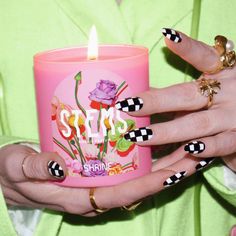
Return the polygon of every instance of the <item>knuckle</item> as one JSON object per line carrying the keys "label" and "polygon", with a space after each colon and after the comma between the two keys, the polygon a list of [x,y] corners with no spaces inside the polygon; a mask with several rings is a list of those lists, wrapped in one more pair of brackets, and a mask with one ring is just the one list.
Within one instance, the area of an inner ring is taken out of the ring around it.
{"label": "knuckle", "polygon": [[18,181],[19,177],[18,176],[19,171],[22,171],[20,170],[14,170],[17,166],[17,169],[22,168],[19,166],[21,166],[19,161],[17,161],[16,155],[12,153],[8,155],[1,164],[3,168],[3,173],[2,173],[5,178],[13,182]]}
{"label": "knuckle", "polygon": [[188,56],[192,50],[194,45],[193,46],[194,41],[190,38],[187,38],[189,39],[185,41],[184,47],[181,48],[183,52],[182,53],[184,57]]}
{"label": "knuckle", "polygon": [[152,89],[152,91],[148,91],[146,95],[147,97],[147,101],[150,105],[150,108],[151,106],[154,110],[156,107],[160,107],[160,106],[162,103],[160,97],[157,96],[157,92],[156,91],[158,90],[153,91]]}
{"label": "knuckle", "polygon": [[120,194],[119,186],[115,187],[114,186],[113,193],[112,195],[114,196],[111,198],[112,207],[119,207],[127,204],[127,196],[124,194]]}
{"label": "knuckle", "polygon": [[180,85],[178,85],[178,88],[179,92],[178,97],[182,97],[182,99],[178,101],[180,101],[181,102],[180,107],[182,103],[183,106],[184,105],[185,108],[187,104],[191,105],[193,108],[195,101],[199,100],[197,98],[198,94],[199,96],[197,89],[197,85],[196,87],[195,83],[191,82],[192,83],[184,83]]}
{"label": "knuckle", "polygon": [[65,204],[62,206],[65,212],[72,214],[77,214],[77,215],[81,213],[78,211],[78,207],[77,204],[73,203],[68,203],[66,204]]}
{"label": "knuckle", "polygon": [[81,206],[80,206],[79,202],[74,200],[75,201],[70,201],[67,199],[66,199],[59,205],[61,205],[65,212],[72,214],[82,215],[83,212],[80,210]]}
{"label": "knuckle", "polygon": [[24,165],[25,166],[24,171],[25,175],[29,178],[31,179],[35,178],[44,172],[41,171],[40,165],[37,164],[36,161],[33,160],[33,158],[26,158]]}
{"label": "knuckle", "polygon": [[57,200],[59,204],[63,209],[66,212],[72,214],[82,215],[87,213],[90,210],[87,204],[86,204],[82,201],[78,200],[80,199],[84,196],[80,194],[77,189],[68,189],[68,191],[62,190],[60,190],[61,194],[61,197],[58,199]]}
{"label": "knuckle", "polygon": [[218,142],[216,138],[213,138],[211,142],[211,144],[209,148],[210,148],[209,152],[211,152],[208,154],[212,155],[216,155],[219,154],[220,148],[218,144]]}
{"label": "knuckle", "polygon": [[213,128],[211,120],[209,116],[206,112],[201,112],[199,113],[193,113],[188,116],[190,117],[188,117],[191,123],[191,126],[202,135],[206,133],[210,133],[211,132]]}

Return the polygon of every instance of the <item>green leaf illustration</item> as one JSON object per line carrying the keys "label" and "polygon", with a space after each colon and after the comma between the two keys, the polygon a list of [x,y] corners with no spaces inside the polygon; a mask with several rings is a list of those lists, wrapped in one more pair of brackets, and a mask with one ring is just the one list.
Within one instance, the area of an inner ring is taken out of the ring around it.
{"label": "green leaf illustration", "polygon": [[80,81],[82,78],[81,71],[77,73],[74,78],[75,80]]}
{"label": "green leaf illustration", "polygon": [[[111,130],[109,131],[108,136],[110,141],[116,141],[122,138],[123,138],[124,133],[120,133],[118,129],[119,128],[123,128],[124,126],[124,124],[120,121],[115,124],[115,134],[112,134]],[[127,128],[125,132],[125,133],[129,130],[134,129],[135,125],[135,122],[134,121],[130,119],[127,119],[125,120],[127,124]]]}
{"label": "green leaf illustration", "polygon": [[116,149],[119,151],[124,152],[128,150],[133,143],[129,141],[128,141],[124,138],[122,138],[118,140],[116,144]]}

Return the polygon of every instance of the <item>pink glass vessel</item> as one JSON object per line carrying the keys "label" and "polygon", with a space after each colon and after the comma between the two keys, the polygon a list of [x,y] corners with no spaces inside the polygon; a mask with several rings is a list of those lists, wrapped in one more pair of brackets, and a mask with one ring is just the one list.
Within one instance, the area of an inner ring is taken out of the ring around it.
{"label": "pink glass vessel", "polygon": [[59,49],[39,53],[34,56],[34,67],[40,140],[41,150],[47,152],[55,152],[65,160],[68,170],[65,180],[55,182],[60,185],[75,187],[90,187],[115,185],[144,175],[151,171],[151,152],[150,147],[142,147],[124,139],[124,134],[128,131],[140,127],[148,126],[150,122],[149,117],[134,117],[116,109],[114,104],[118,101],[149,89],[148,60],[148,49],[140,46],[126,45],[99,45],[99,57],[95,60],[87,60],[87,47],[78,47]]}

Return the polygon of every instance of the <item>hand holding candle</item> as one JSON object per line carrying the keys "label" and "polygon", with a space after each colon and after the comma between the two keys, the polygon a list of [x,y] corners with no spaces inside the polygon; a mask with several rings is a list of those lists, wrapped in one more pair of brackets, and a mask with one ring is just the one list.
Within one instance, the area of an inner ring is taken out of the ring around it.
{"label": "hand holding candle", "polygon": [[[18,205],[40,207],[45,207],[56,210],[88,216],[96,216],[89,200],[89,188],[72,188],[55,185],[49,182],[34,180],[52,180],[52,177],[48,175],[44,176],[45,172],[42,171],[57,165],[51,162],[51,157],[60,164],[65,174],[68,168],[63,165],[63,158],[57,155],[42,153],[37,155],[33,150],[19,145],[9,145],[0,150],[0,155],[1,159],[0,174],[3,192],[7,202],[13,205]],[[207,148],[205,152],[199,153],[197,157],[185,151],[183,145],[179,149],[167,156],[153,163],[152,173],[143,176],[114,186],[97,188],[95,192],[96,204],[101,208],[112,208],[130,204],[160,191],[164,188],[173,185],[177,183],[185,177],[192,174],[206,166],[213,160],[209,158],[200,159],[208,152],[213,150]],[[55,78],[63,73],[66,77],[69,69],[74,68],[73,64],[69,63],[64,66],[67,68],[55,67],[56,64],[48,54],[50,61],[46,63],[38,59],[37,63],[44,67],[39,72],[37,67],[36,72],[44,76],[44,80],[37,80],[38,84],[49,93],[44,94],[46,103],[41,102],[39,105],[41,128],[41,135],[51,135],[51,130],[49,129],[51,122],[58,122],[56,128],[61,127],[60,120],[56,121],[57,117],[56,114],[62,110],[66,110],[71,116],[66,121],[72,126],[78,124],[77,131],[84,134],[84,113],[82,108],[80,115],[72,114],[72,108],[68,104],[64,104],[57,98],[52,98],[54,94],[54,86],[47,86],[48,81],[55,85],[59,82]],[[180,93],[187,86],[193,91],[197,92],[195,85],[191,83],[186,83],[166,88],[139,94],[135,99],[139,102],[139,109],[131,108],[131,104],[126,101],[119,101],[123,104],[118,109],[122,107],[124,111],[133,111],[135,115],[142,115],[154,112],[159,112],[182,109],[183,100],[187,99],[185,94]],[[180,128],[177,124],[173,125],[173,121],[152,125],[148,128],[158,127],[149,142],[152,142],[156,139],[155,143],[172,143],[181,140],[187,132],[172,132],[175,130],[189,130],[193,133],[192,126],[182,127]],[[87,143],[84,147],[85,152],[89,158],[88,162],[97,163],[92,157],[99,154],[103,156],[108,147],[100,145],[101,151],[92,143]],[[110,145],[120,147],[121,153],[128,143],[123,144],[124,140],[122,135],[110,134]],[[72,87],[75,95],[79,92],[79,83],[83,80],[83,76],[74,69],[75,73],[69,78],[72,84],[78,86]],[[81,165],[68,148],[63,151],[71,156],[72,161],[70,162],[76,172],[81,173]],[[235,97],[235,92],[230,83],[235,83],[233,77],[223,81],[230,92],[230,97]],[[198,49],[199,42],[192,40],[181,34],[184,38],[181,43],[187,43],[191,41],[192,45]],[[117,163],[110,171],[113,173],[119,173],[126,169]],[[121,69],[117,60],[115,69],[125,77],[126,73],[122,70],[126,68],[127,64],[122,64]],[[191,100],[191,102],[197,102],[204,106],[207,100],[199,94],[199,100]],[[94,176],[100,175],[99,178],[103,178],[103,172],[99,170],[94,170],[88,173]],[[128,129],[132,130],[135,128],[133,119],[128,119],[127,123]],[[35,163],[39,156],[43,159],[33,169],[30,163]],[[108,63],[99,60],[95,62],[101,65],[105,63],[108,68],[114,68]],[[67,144],[72,146],[79,147],[76,142],[78,141],[75,135],[75,140]],[[235,68],[230,71],[225,71],[225,76],[235,74]],[[116,158],[111,151],[107,159],[112,161]],[[57,76],[51,77],[47,74],[50,68]],[[219,145],[221,152],[229,152],[233,149],[226,149]],[[228,105],[235,107],[234,103],[235,99],[230,99]],[[212,54],[211,50],[206,51],[207,47],[200,47],[200,49],[205,48],[203,53]],[[107,129],[110,129],[111,122],[107,121],[104,124]],[[48,139],[41,141],[46,148],[49,143]],[[228,116],[235,113],[232,108],[227,111]],[[118,122],[114,123],[115,129],[123,126]],[[231,156],[228,160],[232,167],[235,165]],[[191,53],[188,58],[195,60],[195,53]],[[98,123],[95,122],[93,131],[97,131]],[[53,103],[53,107],[47,106],[48,101]],[[91,63],[92,69],[96,69],[96,65]],[[166,132],[165,126],[170,128],[170,132]],[[137,156],[134,159],[134,167],[137,162]],[[202,65],[202,61],[198,61],[197,66]],[[180,121],[184,117],[180,117],[174,121]],[[91,102],[88,98],[87,105],[90,106]],[[63,95],[67,89],[61,89]],[[88,66],[87,62],[83,63],[84,67]],[[132,68],[128,76],[132,76]],[[181,49],[177,54],[182,55]],[[100,86],[106,90],[107,86]],[[44,111],[49,118],[45,118]],[[86,71],[85,78],[89,75]],[[75,107],[80,105],[75,102]],[[126,50],[132,50],[128,46]],[[143,103],[138,99],[142,98]],[[202,50],[197,50],[199,54]],[[96,88],[93,84],[91,88]],[[178,108],[174,102],[178,103]],[[64,124],[62,130],[66,128]],[[236,147],[233,144],[231,148]],[[11,170],[14,165],[14,171]],[[138,73],[142,73],[141,69]],[[193,107],[191,105],[188,110]],[[49,167],[47,163],[51,163]],[[157,106],[150,106],[154,104]],[[89,128],[89,121],[87,125]]]}
{"label": "hand holding candle", "polygon": [[37,54],[34,59],[35,63],[34,67],[35,73],[37,101],[41,147],[43,151],[55,152],[65,160],[68,168],[68,174],[64,181],[57,183],[66,186],[82,187],[114,185],[149,173],[151,168],[151,153],[149,147],[141,147],[132,142],[125,139],[125,133],[136,128],[149,125],[149,117],[135,118],[123,112],[115,106],[117,101],[132,96],[136,93],[142,92],[149,89],[148,72],[148,50],[144,47],[125,45],[98,45],[94,26],[91,31],[88,48],[84,47],[60,49]]}

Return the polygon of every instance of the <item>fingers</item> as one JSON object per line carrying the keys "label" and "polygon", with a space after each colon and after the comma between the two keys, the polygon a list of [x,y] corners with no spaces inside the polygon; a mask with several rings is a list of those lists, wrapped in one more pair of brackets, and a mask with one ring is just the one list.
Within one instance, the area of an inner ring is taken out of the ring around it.
{"label": "fingers", "polygon": [[178,32],[172,29],[163,28],[162,32],[165,37],[165,42],[168,48],[183,59],[194,66],[197,69],[202,72],[213,71],[221,65],[220,57],[215,48],[204,43],[193,39],[182,33],[183,32]]}
{"label": "fingers", "polygon": [[73,188],[58,186],[52,183],[38,182],[22,182],[17,184],[17,189],[21,194],[30,199],[34,202],[43,205],[50,206],[50,209],[61,208],[61,211],[67,212],[72,214],[76,214],[83,215],[88,213],[92,211],[93,209],[90,203],[89,198],[89,188]]}
{"label": "fingers", "polygon": [[123,136],[129,141],[136,142],[140,145],[159,145],[169,143],[174,143],[184,141],[216,134],[232,128],[234,124],[230,116],[227,116],[225,111],[221,109],[221,113],[216,109],[210,111],[206,110],[188,114],[184,116],[170,121],[157,124],[150,125],[149,127],[143,127],[130,131]]}
{"label": "fingers", "polygon": [[39,153],[37,154],[29,155],[23,159],[22,168],[23,173],[27,179],[44,180],[61,180],[65,178],[66,170],[66,166],[62,158],[57,155],[58,154],[52,153]]}
{"label": "fingers", "polygon": [[64,178],[66,174],[67,169],[63,159],[54,153],[37,153],[32,149],[28,147],[21,145],[9,145],[1,150],[1,154],[0,156],[2,164],[0,170],[1,175],[10,180],[14,183],[15,182],[27,181],[32,179],[35,180],[60,180]]}
{"label": "fingers", "polygon": [[[205,107],[208,103],[209,99],[201,94],[197,80],[192,82],[189,82],[178,84],[164,88],[158,89],[152,89],[146,92],[139,94],[135,97],[132,97],[121,100],[116,103],[116,109],[125,112],[132,116],[143,116],[151,114],[175,111],[191,111],[198,110]],[[217,79],[221,84],[221,88],[218,92],[214,97],[214,106],[226,100],[232,94],[231,92],[235,85],[235,81],[233,80],[226,81],[222,79]],[[224,92],[227,91],[227,94]]]}
{"label": "fingers", "polygon": [[[183,180],[188,176],[203,168],[203,166],[199,167],[199,163],[203,160],[198,160],[198,158],[193,157],[189,154],[184,151],[184,145],[177,150],[169,156],[163,158],[159,161],[156,162],[156,166],[158,169],[147,175],[125,183],[115,186],[114,186],[113,190],[108,193],[106,188],[100,188],[96,189],[96,203],[101,207],[118,207],[131,204],[132,203],[138,201],[158,192],[168,187],[176,184]],[[164,163],[170,156],[170,159],[164,165]],[[109,201],[108,201],[106,196],[110,196]],[[163,167],[159,169],[159,163]],[[174,162],[174,156],[177,159]]]}
{"label": "fingers", "polygon": [[192,141],[185,145],[185,151],[196,157],[210,157],[214,156],[215,157],[220,156],[224,156],[229,155],[235,152],[236,152],[236,132],[231,131],[227,131],[221,133],[214,136],[207,137]]}
{"label": "fingers", "polygon": [[208,99],[200,94],[198,86],[195,82],[190,82],[188,83],[179,84],[164,88],[160,89],[152,89],[148,91],[138,95],[138,97],[134,97],[125,99],[117,102],[116,107],[117,109],[125,112],[129,112],[129,115],[136,116],[142,116],[150,114],[161,113],[161,112],[180,111],[196,110],[204,107],[207,103]]}

